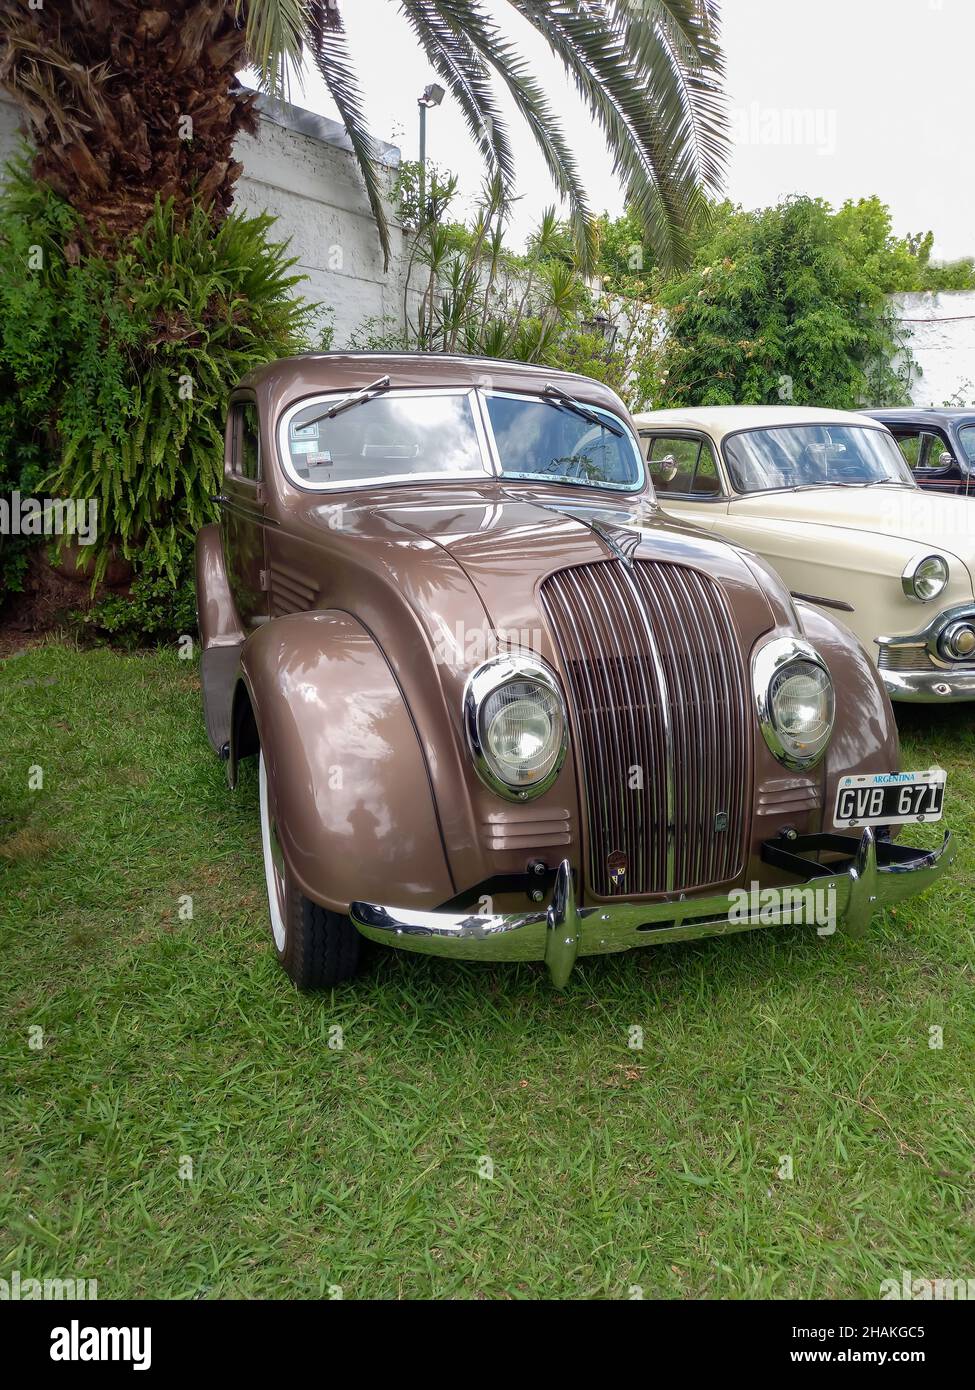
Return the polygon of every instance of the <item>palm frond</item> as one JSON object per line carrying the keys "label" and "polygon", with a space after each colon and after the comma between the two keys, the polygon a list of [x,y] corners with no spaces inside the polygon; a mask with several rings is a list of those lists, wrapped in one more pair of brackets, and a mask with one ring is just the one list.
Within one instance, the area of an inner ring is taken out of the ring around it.
{"label": "palm frond", "polygon": [[235,0],[238,19],[243,15],[247,53],[251,64],[257,71],[261,88],[274,96],[286,98],[289,94],[291,76],[300,71],[308,20],[306,0]]}
{"label": "palm frond", "polygon": [[305,0],[308,29],[308,49],[317,68],[323,78],[340,115],[362,175],[371,209],[376,223],[384,259],[384,269],[388,269],[391,250],[389,227],[380,179],[375,143],[367,127],[360,91],[346,42],[345,33],[333,0]]}
{"label": "palm frond", "polygon": [[706,193],[714,191],[727,150],[719,91],[722,64],[715,40],[717,21],[713,0],[648,0],[642,8],[614,0],[511,0],[512,5],[548,41],[604,132],[614,159],[614,170],[623,176],[631,208],[642,222],[657,258],[665,265],[679,264],[688,254],[688,233],[700,214]]}
{"label": "palm frond", "polygon": [[499,170],[510,195],[514,180],[514,158],[506,125],[495,98],[488,69],[465,34],[457,32],[444,20],[438,0],[400,0],[400,8],[436,71],[460,106],[471,135],[489,166]]}
{"label": "palm frond", "polygon": [[556,188],[569,203],[572,231],[581,265],[588,270],[595,261],[596,248],[595,227],[589,208],[584,184],[574,157],[555,114],[542,87],[534,78],[512,42],[507,40],[494,20],[485,10],[480,0],[437,0],[436,8],[453,33],[464,35],[485,63],[496,72],[509,91],[519,112],[534,136]]}

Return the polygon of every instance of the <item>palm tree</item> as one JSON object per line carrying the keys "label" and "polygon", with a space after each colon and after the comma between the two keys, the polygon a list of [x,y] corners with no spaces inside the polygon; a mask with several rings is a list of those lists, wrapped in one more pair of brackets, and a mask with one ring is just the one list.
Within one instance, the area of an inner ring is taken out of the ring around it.
{"label": "palm tree", "polygon": [[[92,248],[106,252],[143,226],[158,194],[185,215],[194,200],[210,208],[215,222],[228,211],[241,169],[232,154],[236,134],[255,127],[254,95],[235,76],[249,64],[257,70],[263,90],[279,96],[306,59],[320,72],[344,123],[362,174],[387,262],[390,240],[375,149],[365,122],[360,91],[337,0],[60,0],[32,8],[23,0],[0,0],[0,81],[20,104],[36,148],[34,172],[81,213]],[[508,0],[512,8],[547,40],[604,134],[633,211],[642,223],[656,257],[666,264],[682,260],[687,235],[705,195],[717,188],[725,147],[716,0]],[[483,0],[391,0],[405,17],[435,71],[456,100],[490,170],[510,192],[515,166],[511,137],[498,105],[495,80],[505,87],[541,150],[558,192],[568,201],[578,246],[591,245],[592,226],[581,172],[543,90]]]}

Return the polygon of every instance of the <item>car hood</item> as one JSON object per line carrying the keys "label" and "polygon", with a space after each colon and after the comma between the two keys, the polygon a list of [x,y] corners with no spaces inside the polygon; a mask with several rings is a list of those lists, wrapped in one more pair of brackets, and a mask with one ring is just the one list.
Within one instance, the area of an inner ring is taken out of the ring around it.
{"label": "car hood", "polygon": [[731,505],[736,516],[779,520],[846,530],[865,530],[913,544],[932,544],[933,548],[943,549],[946,537],[949,547],[963,560],[975,559],[975,499],[956,495],[942,496],[913,488],[895,486],[843,487],[825,485],[794,491],[777,491],[737,497]]}
{"label": "car hood", "polygon": [[[381,507],[382,520],[415,535],[418,543],[434,544],[462,569],[478,596],[492,626],[507,633],[535,633],[544,626],[539,590],[550,573],[576,565],[619,559],[652,559],[688,565],[709,572],[726,590],[745,651],[765,631],[789,618],[790,607],[787,592],[771,593],[743,552],[651,506],[641,509],[638,519],[615,499],[571,501],[557,495],[522,496],[500,492],[418,505],[407,502]],[[774,613],[769,600],[777,601]]]}

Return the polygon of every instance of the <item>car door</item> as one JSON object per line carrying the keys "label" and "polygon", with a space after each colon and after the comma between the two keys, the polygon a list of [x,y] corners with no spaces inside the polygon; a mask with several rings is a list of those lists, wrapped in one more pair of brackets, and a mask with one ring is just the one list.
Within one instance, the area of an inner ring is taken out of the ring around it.
{"label": "car door", "polygon": [[911,468],[918,485],[926,491],[952,493],[962,490],[964,486],[961,469],[946,435],[933,427],[901,426],[896,424],[890,427],[905,459]]}
{"label": "car door", "polygon": [[236,397],[230,404],[226,433],[224,487],[221,496],[221,531],[227,575],[237,612],[244,627],[250,629],[267,620],[268,613],[263,466],[258,408],[253,397]]}
{"label": "car door", "polygon": [[643,429],[640,438],[645,442],[647,465],[658,500],[665,510],[706,529],[714,529],[727,510],[728,498],[719,470],[713,445],[706,436],[690,431],[658,431]]}

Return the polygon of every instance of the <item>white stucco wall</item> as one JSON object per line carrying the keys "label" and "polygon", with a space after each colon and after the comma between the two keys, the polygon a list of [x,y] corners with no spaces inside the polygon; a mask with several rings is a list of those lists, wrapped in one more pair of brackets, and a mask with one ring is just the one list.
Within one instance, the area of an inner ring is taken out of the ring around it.
{"label": "white stucco wall", "polygon": [[967,405],[975,403],[975,291],[953,291],[938,293],[910,293],[894,296],[893,301],[908,345],[918,367],[911,381],[911,399],[915,405],[939,407],[949,404]]}
{"label": "white stucco wall", "polygon": [[[298,292],[332,310],[335,347],[345,346],[352,331],[366,319],[386,316],[400,323],[403,311],[404,235],[396,224],[391,227],[392,253],[388,270],[384,270],[381,248],[361,179],[343,126],[298,108],[261,98],[260,128],[256,137],[241,135],[234,150],[245,171],[238,186],[237,205],[250,212],[267,211],[279,219],[273,235],[291,240],[291,251],[299,259],[296,269],[308,277]],[[0,92],[0,159],[7,159],[17,143],[18,112],[7,96]],[[381,145],[384,176],[390,190],[400,153],[392,145]]]}
{"label": "white stucco wall", "polygon": [[[350,333],[366,319],[387,317],[401,323],[403,309],[404,235],[397,225],[391,225],[392,251],[388,270],[384,270],[382,251],[361,178],[342,126],[282,103],[264,101],[258,136],[241,136],[234,150],[245,171],[238,187],[236,205],[251,212],[266,211],[279,218],[274,234],[290,238],[292,253],[298,257],[298,269],[308,277],[300,293],[332,310],[335,347],[346,346]],[[384,177],[390,190],[400,154],[395,146],[383,145]],[[387,202],[387,212],[392,223],[392,209]]]}

